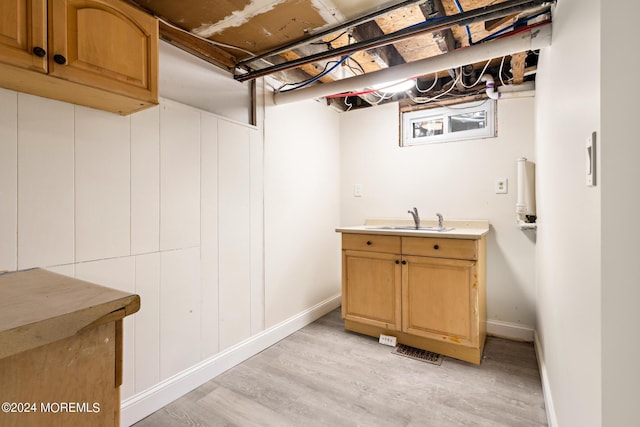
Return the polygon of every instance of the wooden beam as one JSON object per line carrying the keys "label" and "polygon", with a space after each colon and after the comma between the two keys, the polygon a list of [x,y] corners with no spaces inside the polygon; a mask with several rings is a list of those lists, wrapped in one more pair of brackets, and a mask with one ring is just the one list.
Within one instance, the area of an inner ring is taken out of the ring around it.
{"label": "wooden beam", "polygon": [[[456,41],[450,28],[448,28],[443,30],[434,32],[432,34],[434,40],[442,53],[446,53],[456,49]],[[419,5],[425,19],[430,19],[447,15],[442,4],[441,0],[430,0]]]}
{"label": "wooden beam", "polygon": [[525,52],[520,52],[512,55],[511,60],[511,65],[513,77],[513,84],[522,84],[524,80],[525,64],[527,53]]}
{"label": "wooden beam", "polygon": [[[451,29],[448,28],[440,31],[433,32],[432,35],[435,42],[442,53],[447,53],[456,50],[456,41]],[[430,0],[420,5],[420,9],[426,19],[430,19],[447,15],[442,4],[441,0]],[[449,70],[452,79],[456,81],[456,86],[459,91],[464,91],[462,76],[456,80],[458,71],[456,70]]]}
{"label": "wooden beam", "polygon": [[205,41],[200,38],[185,31],[179,30],[160,21],[160,38],[181,49],[212,64],[233,73],[235,65],[238,61],[232,54],[221,48]]}
{"label": "wooden beam", "polygon": [[484,25],[485,31],[491,32],[504,24],[509,23],[517,16],[517,14],[513,14],[504,17],[486,21],[485,20]]}
{"label": "wooden beam", "polygon": [[[394,45],[385,45],[369,50],[368,52],[377,62],[381,62],[383,66],[392,66],[402,64],[406,62]],[[361,24],[354,28],[353,33],[354,38],[359,41],[374,39],[384,35],[384,33],[375,21],[371,21]]]}

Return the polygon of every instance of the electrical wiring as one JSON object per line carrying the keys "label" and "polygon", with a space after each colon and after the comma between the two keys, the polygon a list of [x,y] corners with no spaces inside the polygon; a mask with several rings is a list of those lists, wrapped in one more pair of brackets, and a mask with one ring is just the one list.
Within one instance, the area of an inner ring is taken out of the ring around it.
{"label": "electrical wiring", "polygon": [[348,99],[346,96],[343,101],[345,102],[343,103],[347,106],[347,110],[345,111],[350,111],[350,110],[353,106],[353,104],[349,102],[348,103]]}
{"label": "electrical wiring", "polygon": [[444,92],[440,94],[430,98],[419,97],[415,97],[408,92],[407,94],[408,94],[410,98],[413,102],[422,104],[427,103],[440,98],[441,97],[447,94],[453,90],[455,88],[457,83],[461,76],[461,73],[458,73],[458,75],[454,81],[453,79],[451,83],[452,83],[450,88]]}
{"label": "electrical wiring", "polygon": [[[383,92],[385,88],[389,88],[399,83],[395,82],[384,87],[376,89],[369,89],[361,91],[355,92],[349,92],[341,93],[330,95],[325,96],[324,99],[340,98],[344,98],[354,96],[358,96],[370,94],[372,93]],[[410,79],[404,79],[407,80],[412,80]],[[377,95],[380,96],[382,95]]]}
{"label": "electrical wiring", "polygon": [[332,48],[331,43],[332,43],[340,38],[346,34],[347,34],[347,31],[345,31],[340,34],[332,39],[328,41],[322,41],[309,43],[312,45],[327,45],[329,48],[330,49]]}
{"label": "electrical wiring", "polygon": [[506,56],[503,56],[501,61],[498,74],[501,82],[504,87],[505,83],[502,76],[503,69],[504,63]]}
{"label": "electrical wiring", "polygon": [[483,69],[479,74],[477,79],[476,82],[471,85],[467,86],[464,82],[464,79],[461,79],[461,83],[463,87],[467,88],[467,89],[475,87],[481,80],[482,76],[485,72],[489,65],[493,59],[493,58],[488,60]]}
{"label": "electrical wiring", "polygon": [[367,73],[366,72],[360,62],[355,59],[356,58],[350,57],[346,64],[348,65],[351,70],[355,72],[353,67],[349,65],[350,62],[354,62],[358,67],[359,71],[363,74]]}
{"label": "electrical wiring", "polygon": [[428,88],[429,89],[423,90],[419,88],[417,80],[416,79],[416,83],[415,87],[418,92],[422,93],[426,93],[432,90],[436,85],[438,81],[438,74],[436,71],[434,74],[434,80],[433,84]]}
{"label": "electrical wiring", "polygon": [[[279,87],[276,89],[276,93],[277,92],[281,91],[284,87],[289,86],[293,86],[300,85],[308,81],[310,79],[307,79],[302,81],[293,83],[289,82],[284,83]],[[323,69],[320,73],[324,73],[331,64],[335,64],[339,61],[328,61],[325,65]]]}
{"label": "electrical wiring", "polygon": [[328,69],[326,69],[322,72],[310,79],[305,82],[300,84],[293,88],[281,90],[278,92],[287,92],[299,89],[308,85],[318,80],[328,74],[336,68],[347,60],[352,55],[347,55],[342,58],[335,64]]}

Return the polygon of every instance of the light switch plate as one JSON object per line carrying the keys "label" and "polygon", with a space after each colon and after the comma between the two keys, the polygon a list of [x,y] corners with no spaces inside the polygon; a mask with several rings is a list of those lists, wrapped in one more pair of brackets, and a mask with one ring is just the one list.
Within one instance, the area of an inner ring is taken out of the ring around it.
{"label": "light switch plate", "polygon": [[354,197],[362,197],[362,184],[355,184],[354,187]]}
{"label": "light switch plate", "polygon": [[495,193],[498,194],[507,194],[508,192],[508,182],[507,178],[497,178],[495,182]]}

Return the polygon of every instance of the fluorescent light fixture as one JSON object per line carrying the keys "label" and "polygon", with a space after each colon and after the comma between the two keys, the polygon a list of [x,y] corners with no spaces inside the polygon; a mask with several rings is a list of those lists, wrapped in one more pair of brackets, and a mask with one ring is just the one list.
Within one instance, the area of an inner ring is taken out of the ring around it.
{"label": "fluorescent light fixture", "polygon": [[389,93],[394,93],[403,92],[411,88],[415,85],[415,79],[404,79],[402,80],[397,80],[379,84],[372,85],[372,88],[382,92]]}

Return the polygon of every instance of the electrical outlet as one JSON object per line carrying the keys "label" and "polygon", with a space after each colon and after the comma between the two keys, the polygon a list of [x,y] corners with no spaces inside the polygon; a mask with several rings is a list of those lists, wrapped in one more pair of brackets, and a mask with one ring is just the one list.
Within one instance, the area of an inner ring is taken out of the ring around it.
{"label": "electrical outlet", "polygon": [[495,182],[495,193],[498,194],[507,194],[508,192],[508,182],[507,178],[497,178]]}
{"label": "electrical outlet", "polygon": [[379,343],[385,345],[393,347],[395,347],[397,342],[397,338],[393,336],[389,336],[387,335],[381,334],[379,338]]}

